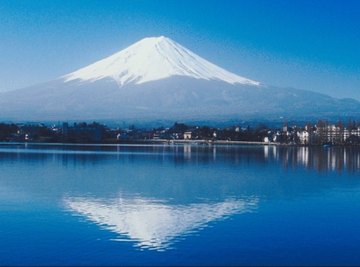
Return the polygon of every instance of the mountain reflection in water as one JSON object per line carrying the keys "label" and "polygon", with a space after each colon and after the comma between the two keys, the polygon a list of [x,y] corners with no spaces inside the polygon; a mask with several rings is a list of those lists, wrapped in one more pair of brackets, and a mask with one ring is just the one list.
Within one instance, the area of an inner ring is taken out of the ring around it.
{"label": "mountain reflection in water", "polygon": [[82,198],[64,198],[65,206],[76,214],[84,216],[89,220],[99,225],[103,228],[116,233],[120,235],[119,240],[124,241],[121,237],[125,236],[131,240],[136,241],[138,246],[142,248],[152,249],[161,251],[170,248],[172,243],[188,234],[196,232],[208,226],[209,223],[223,219],[235,214],[250,212],[257,206],[257,199],[241,200],[230,199],[219,203],[195,203],[187,205],[170,205],[165,202],[141,198],[134,198],[130,199],[118,198],[110,201],[102,199]]}

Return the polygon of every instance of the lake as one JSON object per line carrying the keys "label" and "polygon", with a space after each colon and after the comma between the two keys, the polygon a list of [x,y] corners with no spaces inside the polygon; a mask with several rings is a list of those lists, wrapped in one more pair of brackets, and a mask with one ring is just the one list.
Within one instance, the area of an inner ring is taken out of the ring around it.
{"label": "lake", "polygon": [[86,145],[4,144],[0,145],[0,265],[360,265],[360,148],[350,147],[213,146],[205,145],[122,145],[96,146]]}

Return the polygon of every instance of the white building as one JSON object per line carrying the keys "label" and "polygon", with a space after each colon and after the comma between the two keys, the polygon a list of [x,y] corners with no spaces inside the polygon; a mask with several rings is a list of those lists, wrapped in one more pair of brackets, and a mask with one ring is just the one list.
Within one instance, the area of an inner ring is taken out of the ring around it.
{"label": "white building", "polygon": [[184,132],[184,139],[186,140],[190,140],[192,137],[192,132]]}
{"label": "white building", "polygon": [[305,130],[306,131],[303,131],[297,132],[297,135],[301,144],[305,144],[303,145],[309,144],[309,132]]}
{"label": "white building", "polygon": [[343,133],[343,137],[345,141],[351,136],[356,136],[360,137],[360,127],[356,128],[358,129],[353,129],[351,130],[345,129]]}

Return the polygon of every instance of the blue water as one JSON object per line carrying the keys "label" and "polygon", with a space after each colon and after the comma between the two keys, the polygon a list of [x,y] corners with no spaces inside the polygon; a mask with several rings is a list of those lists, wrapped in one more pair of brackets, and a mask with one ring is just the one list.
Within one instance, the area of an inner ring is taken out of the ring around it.
{"label": "blue water", "polygon": [[0,265],[360,265],[360,148],[320,148],[261,146],[209,146],[205,145],[115,146],[0,144]]}

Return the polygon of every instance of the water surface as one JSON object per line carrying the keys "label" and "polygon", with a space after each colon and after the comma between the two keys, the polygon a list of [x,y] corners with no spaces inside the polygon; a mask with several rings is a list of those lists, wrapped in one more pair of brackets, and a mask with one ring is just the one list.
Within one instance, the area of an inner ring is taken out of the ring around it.
{"label": "water surface", "polygon": [[360,167],[360,149],[335,147],[323,148],[262,146],[150,145],[89,146],[75,145],[0,144],[0,265],[221,265],[360,265]]}

